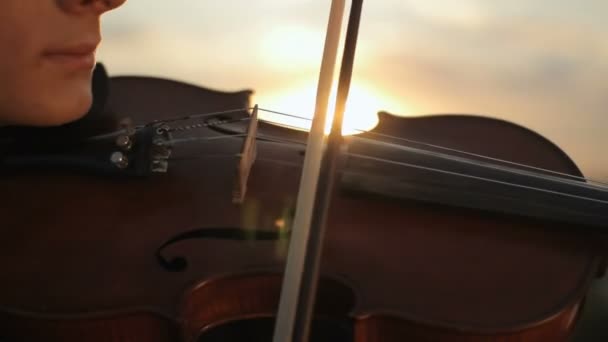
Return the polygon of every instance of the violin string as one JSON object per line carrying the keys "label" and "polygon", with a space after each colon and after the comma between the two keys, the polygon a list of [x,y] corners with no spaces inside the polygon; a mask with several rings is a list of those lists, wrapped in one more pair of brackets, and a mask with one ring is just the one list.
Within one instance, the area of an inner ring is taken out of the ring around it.
{"label": "violin string", "polygon": [[[242,155],[238,154],[231,153],[227,154],[194,154],[182,157],[171,157],[167,160],[181,162],[194,160],[207,159],[231,159],[238,158]],[[291,167],[301,167],[303,163],[296,162],[292,162],[284,160],[273,158],[256,158],[256,162],[264,162],[276,164],[280,164]]]}
{"label": "violin string", "polygon": [[[574,179],[579,179],[583,180],[586,178],[578,177],[572,177],[573,179],[545,175],[520,169],[489,163],[484,163],[471,159],[454,156],[447,154],[401,145],[359,137],[351,136],[350,139],[362,141],[363,143],[374,144],[380,144],[386,147],[422,154],[431,155],[438,158],[468,164],[485,168],[490,168],[495,169],[512,174],[525,175],[539,179],[552,181],[570,185],[580,188],[584,188],[596,190],[602,192],[608,192],[607,188],[597,185],[608,185],[604,183],[596,181],[588,182],[582,182]],[[257,110],[265,110],[259,108]],[[390,137],[388,135],[383,136]],[[514,163],[512,163],[518,165],[520,164]]]}
{"label": "violin string", "polygon": [[[248,133],[244,132],[240,132],[242,133],[234,134],[217,136],[207,137],[195,137],[177,138],[165,141],[159,141],[158,144],[165,146],[173,146],[177,144],[187,143],[192,142],[203,142],[236,138],[246,137]],[[273,136],[262,134],[258,134],[258,138],[260,138],[267,142],[270,142],[283,145],[283,146],[296,145],[297,147],[301,147],[306,145],[305,143],[298,141],[282,138],[278,138]]]}
{"label": "violin string", "polygon": [[[180,162],[205,159],[232,159],[241,157],[241,154],[230,153],[228,154],[192,154],[187,156],[177,157],[172,157],[168,158],[169,161],[173,161]],[[276,164],[280,164],[291,167],[301,167],[303,163],[299,162],[292,162],[275,158],[256,157],[256,162],[264,162]]]}
{"label": "violin string", "polygon": [[[225,110],[221,111],[209,112],[197,114],[193,114],[173,117],[168,119],[162,119],[154,120],[142,125],[136,127],[141,128],[148,127],[153,125],[160,124],[197,119],[205,118],[210,117],[226,114],[241,112],[245,112],[247,110],[243,108],[236,108],[234,109]],[[253,108],[249,108],[250,111]]]}
{"label": "violin string", "polygon": [[[425,170],[433,172],[446,174],[499,184],[558,195],[562,196],[590,201],[602,204],[608,204],[608,201],[603,200],[586,196],[582,196],[540,187],[536,187],[509,182],[499,180],[485,177],[471,175],[463,173],[446,170],[438,168],[430,167],[376,157],[358,153],[354,153],[346,152],[347,156],[400,166]],[[217,158],[222,157],[240,157],[240,154],[229,154],[227,155],[210,155],[181,157],[177,158],[173,157],[168,160],[183,161],[198,159],[206,159],[209,157],[213,157]],[[277,159],[258,157],[256,160],[283,164],[289,166],[301,166],[301,163],[295,163]],[[268,139],[268,143],[285,145],[289,144],[302,146],[304,143],[285,143],[282,138],[269,136],[264,136],[264,139]],[[575,182],[571,184],[577,187],[582,187],[586,183]],[[599,188],[587,185],[586,187],[603,192],[605,190]],[[558,181],[563,180],[558,177],[554,177],[551,181]],[[244,137],[247,134],[238,134],[238,136]],[[215,138],[220,139],[225,137],[221,136]],[[226,137],[226,138],[233,137],[235,135]]]}
{"label": "violin string", "polygon": [[[348,153],[348,155],[389,163],[405,166],[413,167],[430,171],[445,173],[489,182],[493,182],[514,187],[526,188],[530,190],[541,191],[553,194],[592,201],[604,204],[608,203],[605,201],[587,197],[569,194],[552,190],[512,183],[483,177],[468,175],[460,173],[417,165],[357,154]],[[590,181],[587,179],[531,166],[507,161],[499,159],[471,153],[459,150],[398,137],[372,132],[375,135],[423,145],[436,148],[478,157],[485,159],[516,165],[522,167],[538,170],[584,180]],[[275,114],[306,120],[310,119],[300,116],[262,108],[258,108],[258,110]],[[548,177],[527,172],[526,174],[540,178],[569,183],[573,185],[580,186],[580,181],[573,184],[562,178],[555,177],[549,178]],[[214,113],[206,115],[204,114],[198,115],[192,115],[174,119],[174,121],[206,117],[219,114]],[[179,140],[176,139],[175,142],[184,142],[198,140],[208,140],[203,138],[186,138]],[[523,173],[519,170],[509,170],[504,167],[498,166],[491,166],[505,171]],[[465,160],[468,162],[480,166],[490,167],[477,161]],[[406,148],[400,145],[391,144],[384,142],[378,142],[388,146]],[[274,142],[284,143],[284,139],[278,138],[273,138]],[[454,160],[455,158],[451,156],[441,155],[441,157],[447,158]],[[414,149],[420,152],[428,153],[426,150]],[[225,113],[236,112],[237,110],[220,112]],[[270,136],[266,135],[264,139],[270,139]],[[246,134],[238,134],[237,136],[246,136]],[[364,133],[364,130],[354,129]],[[356,139],[363,139],[365,138],[352,137]],[[592,187],[600,191],[605,190]],[[217,126],[224,124],[218,122]],[[464,160],[462,157],[458,159]],[[602,184],[604,183],[593,181]],[[287,142],[292,144],[294,142]],[[234,135],[229,137],[235,137]]]}
{"label": "violin string", "polygon": [[[478,154],[465,151],[428,143],[410,139],[373,132],[350,126],[345,126],[346,128],[371,135],[383,137],[421,145],[467,155],[502,163],[508,164],[539,171],[588,182],[597,184],[598,185],[608,186],[608,183],[588,178],[555,171],[524,164]],[[311,119],[301,116],[267,109],[259,108],[260,111],[265,111],[271,113],[304,120],[311,120]]]}
{"label": "violin string", "polygon": [[[561,214],[567,213],[586,217],[592,219],[600,220],[605,223],[608,217],[604,212],[591,214],[588,210],[577,208],[570,206],[562,205],[554,203],[542,202],[528,202],[538,209],[540,208],[558,210],[559,210]],[[469,195],[483,196],[487,200],[491,200],[488,198],[496,198],[513,202],[519,202],[519,198],[515,196],[508,197],[504,196],[500,193],[491,193],[477,190],[468,192]],[[379,176],[370,172],[350,171],[341,171],[341,174],[344,174],[352,176],[367,177],[373,178]],[[411,196],[406,195],[401,198],[420,199],[424,201],[428,201],[428,198],[420,198],[415,195]],[[483,207],[475,206],[468,206],[465,199],[463,207],[469,207],[483,209]],[[459,206],[458,204],[442,202],[446,205]],[[597,205],[603,205],[600,203],[591,203],[597,207]],[[461,176],[467,177],[470,175],[464,174]],[[463,194],[459,191],[457,193],[459,196]],[[498,211],[505,208],[495,208]],[[444,170],[437,169],[438,173]],[[540,192],[546,189],[539,188]],[[456,192],[455,190],[448,189],[449,191]],[[517,184],[512,184],[515,186],[520,186]],[[536,214],[533,210],[531,213]],[[489,181],[494,182],[490,178]],[[509,185],[508,181],[505,185]],[[416,185],[421,184],[417,182]],[[412,165],[415,167],[418,165]]]}
{"label": "violin string", "polygon": [[[608,192],[608,189],[591,184],[573,180],[558,177],[542,175],[537,173],[527,171],[514,168],[509,168],[489,163],[482,164],[470,159],[448,155],[442,153],[429,151],[395,144],[358,137],[353,137],[365,143],[382,145],[389,148],[405,150],[405,151],[431,155],[440,159],[463,163],[466,163],[482,167],[495,169],[512,174],[523,175],[533,177],[538,179],[551,181],[569,185],[579,188],[584,188],[598,191],[602,193]],[[376,161],[384,161],[390,163],[400,162],[374,157]],[[275,138],[276,142],[281,142],[282,138]],[[351,156],[357,155],[347,152],[346,155]],[[447,170],[435,169],[437,170],[447,172],[452,172]],[[548,191],[553,191],[548,189],[544,189]]]}
{"label": "violin string", "polygon": [[[219,126],[243,121],[247,121],[251,118],[247,117],[242,118],[238,118],[224,121],[216,123],[211,123],[207,122],[190,125],[174,127],[168,129],[169,132],[181,132],[191,130],[198,128],[209,127],[219,127]],[[101,140],[118,137],[119,136],[128,133],[126,129],[122,129],[103,134],[88,137],[85,141],[92,141]],[[225,111],[223,112],[218,112],[209,114],[191,115],[190,117],[200,116],[198,117],[207,116],[212,116],[222,114],[220,113],[231,112],[229,111]],[[149,127],[153,123],[145,123],[147,124],[136,126],[134,130],[140,130],[146,127]],[[179,119],[172,119],[174,123]],[[157,121],[156,124],[161,123],[161,121]]]}
{"label": "violin string", "polygon": [[493,169],[512,174],[523,175],[536,178],[536,179],[547,180],[575,186],[577,187],[597,190],[603,192],[608,192],[608,189],[604,189],[593,184],[587,183],[565,178],[544,175],[537,173],[525,170],[497,165],[490,163],[481,163],[474,160],[442,153],[425,150],[417,148],[411,147],[380,141],[358,137],[354,137],[354,139],[370,145],[375,144],[391,149],[400,150],[406,152],[411,152],[419,154],[423,154],[434,157],[455,162],[468,164],[488,169]]}
{"label": "violin string", "polygon": [[173,157],[168,158],[168,160],[174,162],[178,162],[191,161],[195,159],[197,160],[206,159],[232,159],[237,158],[241,155],[232,153],[228,154],[219,154],[198,153],[194,154],[191,154],[187,156]]}
{"label": "violin string", "polygon": [[[262,134],[258,134],[258,137],[261,138],[264,142],[268,143],[279,144],[283,146],[291,147],[296,148],[301,148],[306,146],[306,143],[300,141],[296,141],[288,139],[282,138],[277,138],[273,136]],[[300,151],[304,152],[304,149]]]}
{"label": "violin string", "polygon": [[[537,177],[552,180],[558,179],[563,182],[568,178],[578,180],[574,185],[581,186],[581,181],[603,186],[608,188],[608,183],[584,177],[577,176],[555,171],[500,159],[461,150],[400,137],[373,132],[348,126],[347,128],[363,133],[425,146],[471,156],[496,162],[513,165],[524,168],[556,175],[564,177],[553,177],[549,178],[545,175],[533,174]],[[148,123],[135,127],[138,129],[156,124],[160,124],[181,121],[205,118],[211,117],[219,115],[246,111],[245,108],[234,109],[212,112],[197,114],[186,115],[162,120],[154,120]],[[198,124],[191,125],[191,127],[196,128],[213,126],[216,127],[236,122],[249,120],[249,117],[245,117],[222,122]],[[312,119],[302,116],[264,108],[258,108],[259,112],[260,111],[308,121]],[[189,138],[173,139],[168,143],[179,143],[197,141],[213,140],[220,139],[219,137],[211,139],[204,137],[193,137]],[[91,137],[89,140],[96,140],[116,136],[125,133],[125,129],[101,135]],[[507,168],[495,164],[491,166],[510,173],[514,168]],[[475,165],[488,167],[488,165],[475,160],[467,160]],[[301,130],[301,128],[296,126],[283,124],[283,126]],[[286,142],[281,137],[274,140],[280,142]],[[364,139],[352,135],[350,139]],[[428,152],[421,149],[416,149],[420,152]],[[292,140],[285,143],[297,143]],[[596,189],[602,191],[606,190],[594,187]],[[402,145],[391,144],[393,147]],[[235,135],[230,135],[226,137],[235,137]],[[383,144],[390,144],[386,142],[379,142]],[[267,135],[265,138],[270,139]]]}
{"label": "violin string", "polygon": [[220,140],[235,138],[245,137],[248,135],[245,133],[240,133],[242,134],[237,134],[225,135],[209,137],[195,137],[177,138],[166,141],[159,142],[160,145],[172,145],[176,144],[194,142],[198,142]]}
{"label": "violin string", "polygon": [[[543,180],[547,180],[574,186],[578,188],[585,188],[595,190],[602,192],[608,192],[608,189],[596,186],[597,184],[602,185],[608,185],[594,180],[590,183],[581,182],[573,179],[578,179],[585,180],[585,178],[572,176],[571,179],[544,175],[537,173],[515,168],[498,165],[490,163],[484,163],[474,160],[426,150],[417,148],[400,145],[353,136],[350,139],[361,141],[370,144],[380,144],[386,147],[435,156],[441,159],[470,164],[476,166],[495,169],[512,174],[525,175]],[[288,116],[305,119],[292,114],[284,114]],[[394,138],[399,138],[388,135],[378,134],[385,137]],[[458,152],[458,150],[447,148],[442,149]],[[571,175],[553,172],[560,175],[571,176]],[[276,141],[280,142],[284,139],[276,138]],[[267,111],[266,109],[258,108],[259,111]],[[515,163],[510,163],[517,165],[526,166],[526,165]],[[274,113],[281,114],[281,112],[270,111]],[[295,126],[285,125],[288,127],[296,128]],[[538,168],[530,167],[528,168],[543,170]],[[486,159],[496,159],[494,158],[486,157]],[[463,151],[464,154],[471,154],[466,152]],[[495,160],[502,161],[499,158]],[[376,159],[381,160],[381,158]]]}
{"label": "violin string", "polygon": [[[416,140],[374,132],[351,126],[345,126],[346,128],[365,134],[407,142],[421,145],[429,147],[462,154],[470,156],[516,166],[557,175],[565,177],[593,183],[604,186],[608,186],[608,183],[584,177],[578,176],[556,171],[533,166],[527,164],[519,163],[498,158],[491,157],[466,151],[428,143]],[[312,119],[301,116],[262,108],[258,108],[259,111],[262,111],[308,121]]]}
{"label": "violin string", "polygon": [[89,137],[86,138],[85,141],[90,142],[101,140],[105,140],[111,138],[115,138],[121,135],[126,134],[127,134],[127,130],[125,129],[121,129],[112,132],[96,135]]}
{"label": "violin string", "polygon": [[[584,200],[598,204],[607,205],[608,201],[591,197],[576,195],[561,191],[557,191],[550,189],[525,185],[484,177],[471,175],[464,173],[456,172],[433,167],[429,167],[408,163],[385,159],[357,153],[346,153],[351,157],[396,165],[402,167],[406,167],[424,170],[436,173],[440,173],[487,182],[539,192],[547,193],[553,195]],[[240,154],[231,154],[221,155],[217,155],[191,156],[187,157],[171,158],[168,160],[182,161],[186,161],[194,159],[210,159],[214,158],[219,159],[234,158],[238,158]],[[257,157],[256,161],[280,164],[291,167],[298,167],[303,164],[296,162],[291,162],[274,158]],[[365,176],[369,174],[361,172],[347,171],[339,171],[343,173],[359,174]]]}
{"label": "violin string", "polygon": [[463,173],[445,170],[402,162],[384,159],[366,155],[349,153],[349,156],[363,159],[370,160],[402,166],[440,173],[489,182],[536,191],[548,193],[556,195],[585,200],[601,204],[608,204],[608,201],[589,197],[571,194],[554,190],[536,187],[514,183],[483,177],[466,174]]}
{"label": "violin string", "polygon": [[372,132],[367,132],[371,135],[394,139],[397,140],[421,145],[429,147],[462,154],[487,160],[506,164],[518,167],[551,174],[559,176],[600,185],[608,186],[608,183],[592,179],[586,177],[578,176],[561,172],[538,167],[527,164],[519,163],[498,158],[488,156],[451,148],[410,139],[400,137],[396,137],[380,133]]}
{"label": "violin string", "polygon": [[206,127],[218,127],[224,125],[245,121],[249,121],[250,119],[248,116],[243,118],[237,118],[235,119],[209,123],[210,122],[198,123],[192,124],[174,127],[169,128],[167,132],[182,132],[189,131]]}
{"label": "violin string", "polygon": [[[440,153],[427,151],[384,142],[380,142],[363,138],[356,138],[368,143],[388,145],[392,148],[415,150],[421,153],[431,154],[437,157],[454,161],[460,161],[470,163],[481,166],[489,167],[512,173],[522,174],[527,175],[541,179],[565,183],[580,188],[587,188],[604,192],[605,190],[586,183],[564,179],[557,177],[548,177],[522,170],[512,169],[507,169],[489,164],[486,165],[478,164],[474,161],[463,158],[446,155]],[[602,203],[608,203],[602,200],[559,192],[553,190],[528,186],[514,183],[506,182],[494,179],[464,174],[436,168],[431,168],[413,164],[400,162],[392,160],[369,156],[361,154],[346,153],[346,155],[362,158],[372,159],[379,162],[394,164],[398,164],[403,166],[416,167],[431,171],[446,173],[482,180],[520,187],[559,194],[566,196],[578,197],[590,200],[599,201]],[[285,139],[268,135],[260,135],[260,137],[271,143],[275,143],[283,145],[296,145],[299,147],[306,145],[301,142],[286,141]],[[245,137],[246,133],[242,133],[237,136]],[[235,137],[233,135],[226,137]],[[266,159],[268,162],[272,159]]]}

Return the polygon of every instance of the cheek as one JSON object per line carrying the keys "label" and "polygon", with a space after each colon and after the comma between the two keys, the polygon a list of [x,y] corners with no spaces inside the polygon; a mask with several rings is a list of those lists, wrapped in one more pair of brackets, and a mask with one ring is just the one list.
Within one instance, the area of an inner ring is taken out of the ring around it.
{"label": "cheek", "polygon": [[0,89],[3,92],[10,92],[14,86],[18,86],[19,77],[33,66],[28,65],[31,61],[30,53],[26,52],[30,40],[24,29],[15,23],[11,23],[10,18],[6,16],[1,16],[0,19],[9,19],[9,21],[0,20]]}
{"label": "cheek", "polygon": [[[54,27],[52,23],[43,21],[42,12],[50,12],[42,7],[45,2],[17,0],[9,0],[7,4],[8,12],[0,13],[0,123],[43,126],[62,124],[79,118],[87,112],[92,100],[90,87],[91,73],[87,71],[70,72],[41,60],[41,51],[52,40],[47,35],[46,27]],[[23,20],[26,15],[30,17],[42,17],[40,20]],[[22,15],[7,15],[7,13],[20,14]]]}
{"label": "cheek", "polygon": [[81,72],[73,74],[67,74],[59,72],[50,68],[45,68],[43,64],[39,67],[23,70],[17,78],[13,80],[14,87],[4,94],[10,96],[0,96],[0,112],[0,116],[4,116],[4,121],[14,124],[42,126],[50,126],[63,124],[77,119],[83,116],[89,109],[92,101],[91,84],[91,74],[87,72]]}

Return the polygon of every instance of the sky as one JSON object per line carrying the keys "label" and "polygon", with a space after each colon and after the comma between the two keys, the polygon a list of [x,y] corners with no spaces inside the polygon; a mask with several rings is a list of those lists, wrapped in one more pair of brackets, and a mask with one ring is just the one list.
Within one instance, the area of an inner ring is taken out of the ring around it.
{"label": "sky", "polygon": [[[369,129],[376,123],[376,112],[382,110],[405,116],[430,115],[440,113],[476,114],[507,120],[534,130],[555,143],[571,157],[588,178],[608,182],[608,157],[604,149],[608,144],[608,35],[608,0],[367,0],[364,5],[351,94],[348,102],[346,124]],[[104,16],[104,39],[98,55],[111,75],[145,75],[175,79],[214,89],[227,91],[250,89],[256,91],[253,101],[262,107],[310,117],[314,107],[314,97],[331,1],[311,0],[206,0],[129,0],[122,8]]]}

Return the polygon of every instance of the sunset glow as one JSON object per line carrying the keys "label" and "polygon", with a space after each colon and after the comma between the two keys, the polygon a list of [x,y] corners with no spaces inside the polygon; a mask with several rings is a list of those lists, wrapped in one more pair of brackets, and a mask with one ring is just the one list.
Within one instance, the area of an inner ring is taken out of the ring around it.
{"label": "sunset glow", "polygon": [[[282,92],[268,96],[261,95],[256,98],[257,103],[263,108],[306,118],[302,119],[270,113],[260,113],[262,119],[293,127],[299,129],[310,129],[312,118],[314,114],[316,89],[314,82],[310,82],[303,85],[293,87]],[[377,112],[381,110],[395,110],[402,114],[406,114],[407,109],[395,105],[396,101],[375,91],[369,86],[362,84],[352,84],[347,102],[344,118],[343,134],[354,134],[371,129],[378,123]],[[326,134],[331,130],[330,120],[333,116],[335,108],[336,87],[334,85],[328,111],[328,119],[326,125]]]}
{"label": "sunset glow", "polygon": [[292,26],[278,27],[262,36],[258,53],[263,63],[271,68],[278,68],[284,72],[286,68],[293,69],[307,67],[313,67],[317,65],[322,54],[323,32],[304,27]]}
{"label": "sunset glow", "polygon": [[[398,115],[467,114],[485,115],[522,125],[546,137],[566,152],[588,177],[608,180],[608,170],[603,155],[606,144],[606,72],[608,68],[606,2],[594,0],[570,1],[381,0],[365,2],[361,25],[353,78],[353,86],[348,102],[345,133],[353,133],[352,125],[368,130],[375,125],[377,110],[384,110]],[[112,76],[150,76],[173,79],[221,91],[254,90],[252,105],[311,118],[314,109],[317,79],[323,50],[330,3],[322,1],[193,1],[181,0],[173,1],[149,0],[144,2],[128,1],[118,10],[105,14],[103,29],[104,41],[97,56]],[[310,121],[282,117],[260,111],[261,118],[305,129],[310,128]]]}

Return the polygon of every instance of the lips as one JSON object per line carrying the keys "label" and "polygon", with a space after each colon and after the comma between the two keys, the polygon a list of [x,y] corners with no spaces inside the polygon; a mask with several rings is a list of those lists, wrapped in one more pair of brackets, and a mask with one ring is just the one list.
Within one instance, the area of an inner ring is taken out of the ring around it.
{"label": "lips", "polygon": [[93,43],[80,43],[51,48],[48,49],[43,52],[43,58],[48,61],[66,68],[73,69],[87,69],[89,70],[93,68],[95,64],[95,53],[98,43],[99,42]]}

